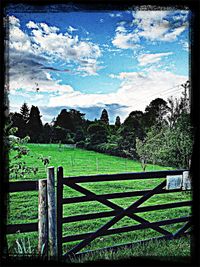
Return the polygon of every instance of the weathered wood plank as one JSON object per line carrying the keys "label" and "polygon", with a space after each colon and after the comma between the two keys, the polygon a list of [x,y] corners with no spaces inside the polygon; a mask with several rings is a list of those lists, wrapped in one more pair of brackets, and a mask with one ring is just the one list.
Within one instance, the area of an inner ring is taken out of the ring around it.
{"label": "weathered wood plank", "polygon": [[68,177],[64,177],[63,179],[63,183],[67,185],[68,184],[73,183],[92,182],[110,181],[125,180],[145,179],[161,178],[165,178],[168,175],[179,175],[183,173],[183,171],[187,171],[184,169],[180,170],[175,170],[159,171],[139,172],[128,173],[112,174],[92,175],[86,176]]}
{"label": "weathered wood plank", "polygon": [[38,189],[38,181],[19,181],[15,182],[9,182],[8,189],[9,187],[9,192],[12,193],[10,192],[14,192],[31,191],[37,191]]}
{"label": "weathered wood plank", "polygon": [[[66,217],[65,216],[62,220],[62,223],[66,223],[78,221],[95,219],[100,218],[115,216],[119,213],[119,212],[115,210],[113,211],[109,211],[94,213],[83,214]],[[180,207],[190,206],[192,203],[192,201],[183,201],[181,202],[171,203],[155,205],[142,207],[138,207],[134,212],[135,213],[146,212],[151,211],[168,209]],[[127,212],[127,215],[132,214],[131,210],[130,212]]]}
{"label": "weathered wood plank", "polygon": [[[129,192],[115,193],[105,194],[97,195],[98,197],[98,199],[111,199],[127,197],[137,196],[141,196],[151,191],[151,189],[147,190],[141,190]],[[96,201],[93,196],[88,196],[73,197],[65,198],[62,199],[62,203],[65,204],[77,203],[82,202],[92,201]],[[169,194],[179,192],[183,191],[181,189],[169,190],[162,189],[161,191],[154,194]]]}
{"label": "weathered wood plank", "polygon": [[41,179],[43,180],[39,180],[39,186],[38,205],[38,254],[41,256],[46,257],[48,253],[48,212],[47,193],[47,180],[45,179]]}
{"label": "weathered wood plank", "polygon": [[7,234],[23,233],[28,232],[33,232],[38,231],[38,224],[36,221],[35,223],[31,223],[19,224],[11,224],[6,226],[6,230]]}
{"label": "weathered wood plank", "polygon": [[47,186],[48,206],[48,230],[49,246],[48,244],[49,252],[49,258],[55,258],[57,255],[57,242],[56,237],[57,239],[56,230],[57,232],[56,217],[56,210],[55,191],[55,182],[54,167],[48,167],[47,172]]}
{"label": "weathered wood plank", "polygon": [[[107,230],[101,233],[99,236],[104,236],[116,234],[121,233],[129,232],[137,230],[141,230],[149,228],[155,226],[161,226],[173,224],[175,223],[186,222],[192,217],[188,216],[187,217],[183,217],[171,219],[164,220],[150,223],[150,224],[147,223],[135,225],[133,226],[128,226]],[[92,232],[88,233],[74,235],[66,236],[62,238],[63,243],[68,242],[82,240],[89,237],[92,233]],[[173,235],[172,236],[173,238]]]}
{"label": "weathered wood plank", "polygon": [[62,255],[62,225],[63,207],[62,203],[63,195],[63,185],[62,181],[63,177],[63,169],[62,167],[58,167],[57,170],[57,243],[58,257],[61,257]]}

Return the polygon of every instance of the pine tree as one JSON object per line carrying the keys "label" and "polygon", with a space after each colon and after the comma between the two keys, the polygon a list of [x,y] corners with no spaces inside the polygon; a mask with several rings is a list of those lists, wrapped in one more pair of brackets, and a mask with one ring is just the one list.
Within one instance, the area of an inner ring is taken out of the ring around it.
{"label": "pine tree", "polygon": [[24,121],[27,122],[29,118],[29,110],[28,105],[24,102],[25,103],[21,106],[20,110],[20,114],[22,115]]}
{"label": "pine tree", "polygon": [[115,125],[118,129],[121,125],[120,117],[118,115],[116,118]]}
{"label": "pine tree", "polygon": [[106,109],[103,109],[100,119],[100,121],[101,121],[106,124],[109,125],[109,121],[108,114]]}
{"label": "pine tree", "polygon": [[32,106],[30,112],[29,121],[27,123],[28,133],[30,137],[32,142],[39,142],[42,140],[40,140],[42,136],[43,129],[43,125],[42,124],[40,112],[37,106]]}

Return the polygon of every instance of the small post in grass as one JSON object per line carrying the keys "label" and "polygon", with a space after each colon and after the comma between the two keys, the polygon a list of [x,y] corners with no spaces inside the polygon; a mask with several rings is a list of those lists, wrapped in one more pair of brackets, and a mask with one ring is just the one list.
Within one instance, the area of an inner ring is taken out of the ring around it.
{"label": "small post in grass", "polygon": [[47,194],[47,179],[40,179],[39,182],[38,186],[39,188],[39,197],[38,202],[39,200],[38,213],[38,252],[39,256],[46,257],[47,257],[48,249],[48,213]]}
{"label": "small post in grass", "polygon": [[49,248],[49,259],[57,257],[57,247],[56,232],[57,228],[56,221],[56,208],[55,189],[55,180],[54,167],[48,167],[47,174],[47,186],[48,206],[48,228]]}

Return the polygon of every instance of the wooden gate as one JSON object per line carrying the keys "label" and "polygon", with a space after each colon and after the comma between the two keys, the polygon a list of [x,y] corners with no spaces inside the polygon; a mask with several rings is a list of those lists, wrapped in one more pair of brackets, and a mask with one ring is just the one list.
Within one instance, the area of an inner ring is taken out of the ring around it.
{"label": "wooden gate", "polygon": [[[136,214],[143,212],[151,212],[151,211],[168,209],[187,206],[191,206],[191,201],[185,201],[140,207],[144,202],[148,200],[153,196],[157,194],[163,194],[182,191],[182,189],[166,190],[166,179],[160,183],[154,189],[143,190],[128,192],[124,192],[98,195],[80,185],[80,183],[93,182],[91,183],[127,180],[164,178],[168,175],[180,175],[186,170],[158,171],[149,172],[129,173],[102,175],[97,175],[73,177],[63,177],[63,168],[58,166],[57,173],[57,231],[58,255],[60,256],[81,255],[80,251],[98,237],[144,229],[152,229],[160,233],[162,236],[152,239],[168,239],[177,238],[187,233],[191,225],[191,216],[182,217],[153,222],[150,222]],[[73,235],[63,236],[62,229],[64,223],[75,222],[85,220],[89,220],[99,218],[110,217],[114,217],[111,220],[104,224],[97,230],[93,232]],[[85,201],[97,201],[102,204],[103,204],[112,209],[111,211],[99,212],[66,217],[63,217],[63,204],[87,202]],[[133,196],[140,196],[140,198],[134,202],[127,208],[123,208],[118,205],[113,203],[109,199],[128,197],[132,197]],[[126,216],[138,222],[138,225],[129,226],[111,229],[108,229],[111,227],[123,218]],[[78,197],[63,198],[63,186],[67,186],[85,195],[84,196]],[[172,233],[162,228],[161,226],[173,224],[185,222],[184,226],[174,233]],[[79,244],[75,246],[68,251],[63,252],[62,245],[67,242],[78,241],[76,240],[81,240]],[[108,247],[115,249],[123,246],[118,246]],[[132,244],[126,244],[125,247],[134,245]],[[143,242],[144,240],[138,241]]]}

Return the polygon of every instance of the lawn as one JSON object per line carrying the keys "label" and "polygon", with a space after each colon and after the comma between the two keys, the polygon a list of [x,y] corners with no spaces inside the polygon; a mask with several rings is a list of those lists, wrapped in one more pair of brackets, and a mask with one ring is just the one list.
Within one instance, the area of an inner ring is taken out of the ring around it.
{"label": "lawn", "polygon": [[[64,176],[73,176],[94,174],[132,172],[137,172],[142,171],[140,163],[136,161],[121,158],[75,148],[71,148],[64,145],[61,146],[54,144],[47,145],[43,144],[27,144],[30,151],[30,155],[25,157],[28,166],[34,166],[39,168],[38,174],[26,176],[22,180],[37,180],[41,178],[46,178],[46,169],[42,162],[34,160],[40,156],[50,157],[50,162],[49,166],[55,166],[53,167],[63,166],[64,170]],[[37,222],[37,214],[38,192],[20,192],[18,193],[11,193],[9,201],[8,224],[31,222]],[[84,183],[84,187],[98,194],[104,193],[125,192],[152,188],[159,184],[164,179],[147,179],[149,180],[131,181],[103,182],[99,183]],[[102,247],[131,242],[160,235],[153,230],[148,229],[97,238],[89,245],[84,249],[97,249]],[[104,218],[64,224],[63,229],[63,236],[93,231],[101,226],[113,217]],[[85,202],[65,205],[63,213],[64,217],[95,212],[107,211],[112,210],[96,201]],[[139,213],[140,216],[152,222],[154,221],[167,219],[184,216],[190,214],[190,206],[168,210]],[[191,194],[187,192],[181,192],[179,193],[174,193],[158,195],[154,196],[144,203],[144,206],[149,205],[162,204],[191,199]],[[16,239],[20,242],[24,241],[26,246],[31,246],[35,252],[37,249],[37,233],[28,233],[24,234],[8,235],[9,247],[10,252],[14,252],[16,245]],[[183,239],[175,242],[181,242],[174,251],[174,255],[168,256],[190,256],[190,243],[189,239]],[[140,197],[131,197],[120,199],[112,199],[111,201],[124,208]],[[113,226],[113,228],[127,226],[131,226],[138,223],[125,216],[123,219]],[[64,197],[81,196],[81,194],[64,186]],[[159,170],[169,170],[173,168],[148,164],[146,171]],[[183,223],[161,227],[167,230],[173,232],[179,229]],[[63,244],[64,250],[71,248],[73,245],[79,243],[79,241]],[[137,249],[138,253],[134,254],[136,256],[141,256],[141,250]],[[19,177],[12,177],[11,181],[18,181]],[[155,255],[165,256],[166,252],[162,255],[161,251]],[[147,251],[145,254],[150,255]]]}

